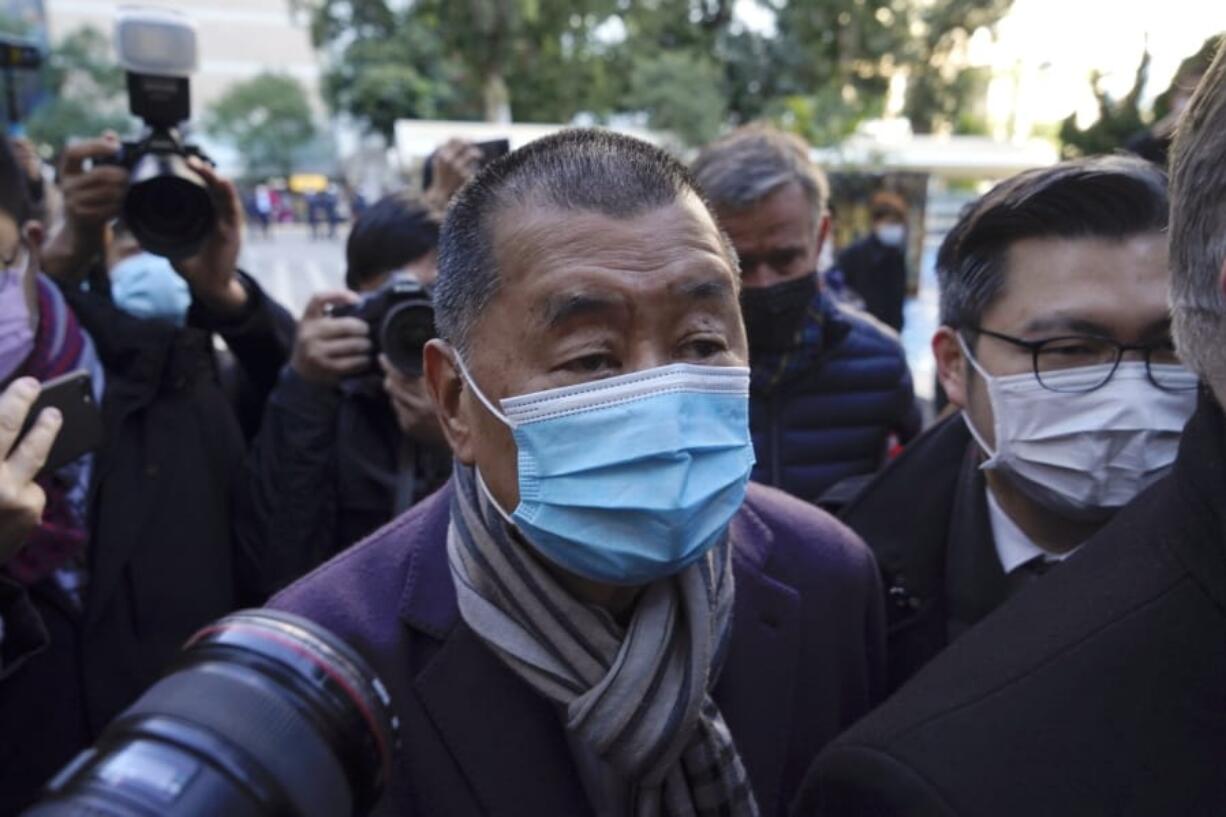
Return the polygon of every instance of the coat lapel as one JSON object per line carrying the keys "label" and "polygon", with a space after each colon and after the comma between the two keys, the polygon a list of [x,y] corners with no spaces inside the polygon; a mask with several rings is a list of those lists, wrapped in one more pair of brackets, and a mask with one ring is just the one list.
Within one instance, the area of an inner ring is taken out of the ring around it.
{"label": "coat lapel", "polygon": [[[592,812],[575,767],[557,710],[510,671],[460,618],[445,546],[422,549],[414,558],[399,611],[407,625],[440,644],[413,679],[413,690],[469,786],[479,809],[471,811],[471,799],[456,796],[455,807],[446,812],[453,817],[515,815],[561,815],[581,817]],[[452,484],[436,497],[424,537],[430,542],[446,541]]]}
{"label": "coat lapel", "polygon": [[793,706],[800,647],[800,597],[795,589],[764,571],[766,560],[773,547],[773,534],[747,505],[734,519],[731,532],[736,548],[735,571],[736,599],[730,651],[714,695],[746,767],[762,814],[778,814],[782,805],[776,802],[785,768],[793,724]]}

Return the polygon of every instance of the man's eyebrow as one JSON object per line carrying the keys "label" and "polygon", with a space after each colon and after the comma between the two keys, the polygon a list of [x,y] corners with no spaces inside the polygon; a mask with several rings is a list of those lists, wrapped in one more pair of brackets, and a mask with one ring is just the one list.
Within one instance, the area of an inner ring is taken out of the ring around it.
{"label": "man's eyebrow", "polygon": [[547,299],[541,311],[546,328],[552,329],[575,318],[615,310],[623,305],[623,301],[617,297],[578,292],[553,296]]}
{"label": "man's eyebrow", "polygon": [[730,297],[733,292],[733,286],[730,280],[724,277],[700,279],[691,280],[680,283],[676,287],[678,294],[690,300],[716,300]]}
{"label": "man's eyebrow", "polygon": [[1101,337],[1111,337],[1111,332],[1107,328],[1092,321],[1069,317],[1042,317],[1030,321],[1023,329],[1024,333],[1057,332],[1064,332]]}

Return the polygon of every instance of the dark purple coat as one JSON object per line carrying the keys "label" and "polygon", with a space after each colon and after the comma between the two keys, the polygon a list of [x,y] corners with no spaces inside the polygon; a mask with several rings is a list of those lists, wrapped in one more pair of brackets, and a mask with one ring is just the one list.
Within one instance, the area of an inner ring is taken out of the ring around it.
{"label": "dark purple coat", "polygon": [[[275,597],[270,606],[308,616],[350,642],[369,658],[394,697],[402,725],[404,751],[388,793],[375,814],[402,817],[512,817],[582,817],[593,813],[575,768],[557,709],[512,673],[460,618],[445,545],[451,493],[450,485],[368,539],[345,552]],[[746,503],[734,519],[736,599],[730,653],[714,694],[743,757],[763,815],[784,815],[807,767],[822,747],[873,705],[883,678],[882,606],[876,568],[870,552],[851,531],[823,512],[772,489],[751,485]]]}

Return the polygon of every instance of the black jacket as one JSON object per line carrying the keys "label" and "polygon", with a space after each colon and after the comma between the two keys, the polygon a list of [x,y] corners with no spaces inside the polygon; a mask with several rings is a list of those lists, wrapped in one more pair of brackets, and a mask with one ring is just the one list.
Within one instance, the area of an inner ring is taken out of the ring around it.
{"label": "black jacket", "polygon": [[876,815],[1134,817],[1222,814],[1226,795],[1226,498],[1226,418],[1213,398],[1205,397],[1185,431],[1173,473],[1132,503],[1058,570],[1022,592],[948,650],[887,703],[839,739],[817,760],[796,815]]}
{"label": "black jacket", "polygon": [[837,265],[842,272],[846,283],[864,299],[866,311],[896,331],[901,331],[904,320],[904,306],[907,288],[907,272],[905,256],[899,248],[888,246],[879,241],[875,235],[871,234],[846,248],[838,256]]}
{"label": "black jacket", "polygon": [[[751,360],[754,373],[750,396],[750,424],[756,458],[752,479],[814,503],[832,487],[850,478],[876,473],[887,459],[891,435],[906,443],[918,433],[922,424],[905,355],[896,334],[866,314],[844,307],[819,291],[801,329],[800,344],[780,360]],[[770,372],[781,372],[776,382],[770,383]]]}
{"label": "black jacket", "polygon": [[[269,399],[260,432],[251,446],[235,519],[236,537],[249,551],[264,553],[271,566],[263,571],[266,592],[277,590],[390,521],[396,515],[399,465],[403,437],[378,379],[351,380],[336,387],[309,384],[287,366]],[[409,496],[402,499],[407,505],[436,491],[450,475],[451,454],[445,448],[408,444],[402,454],[414,458],[415,483]]]}
{"label": "black jacket", "polygon": [[1007,599],[1006,577],[997,554],[987,508],[985,479],[978,467],[981,456],[960,415],[953,415],[914,440],[839,516],[867,542],[878,560],[886,590],[890,690],[896,689],[950,643]]}
{"label": "black jacket", "polygon": [[64,293],[83,327],[92,337],[108,378],[102,406],[107,439],[94,461],[87,585],[83,611],[50,580],[27,589],[50,643],[0,682],[0,814],[12,814],[35,795],[44,781],[96,737],[103,726],[154,681],[185,640],[196,628],[237,607],[258,603],[262,555],[239,551],[231,536],[232,493],[239,483],[245,445],[235,412],[219,386],[212,335],[200,326],[219,330],[254,384],[267,381],[289,355],[293,320],[246,278],[252,300],[247,312],[232,322],[218,323],[194,308],[187,329],[131,317],[117,309],[106,297],[70,288]]}

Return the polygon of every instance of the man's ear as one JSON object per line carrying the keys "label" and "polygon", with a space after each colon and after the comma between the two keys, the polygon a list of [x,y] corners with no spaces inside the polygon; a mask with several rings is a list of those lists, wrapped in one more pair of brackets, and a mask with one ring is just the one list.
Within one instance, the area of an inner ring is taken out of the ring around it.
{"label": "man's ear", "polygon": [[28,220],[22,226],[22,231],[29,245],[36,251],[41,250],[46,237],[46,232],[45,227],[41,221],[37,220]]}
{"label": "man's ear", "polygon": [[436,415],[454,455],[465,465],[475,464],[475,453],[473,449],[473,429],[463,411],[461,396],[467,385],[454,361],[452,348],[442,340],[435,339],[428,342],[424,349],[423,358],[424,370],[423,375],[435,409]]}
{"label": "man's ear", "polygon": [[940,326],[934,335],[932,342],[932,349],[937,366],[938,378],[950,402],[960,408],[965,408],[968,403],[968,376],[969,364],[958,340],[957,330],[947,326]]}
{"label": "man's ear", "polygon": [[820,258],[822,250],[826,242],[829,238],[832,222],[828,212],[822,215],[818,226],[816,244],[814,248],[814,258]]}

